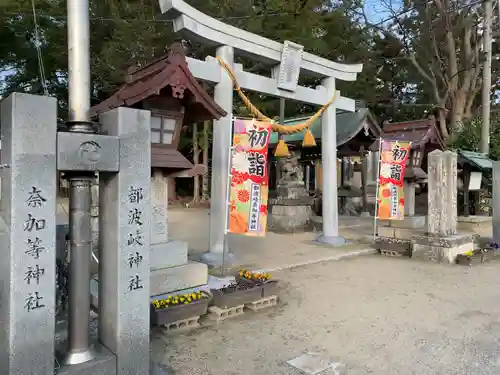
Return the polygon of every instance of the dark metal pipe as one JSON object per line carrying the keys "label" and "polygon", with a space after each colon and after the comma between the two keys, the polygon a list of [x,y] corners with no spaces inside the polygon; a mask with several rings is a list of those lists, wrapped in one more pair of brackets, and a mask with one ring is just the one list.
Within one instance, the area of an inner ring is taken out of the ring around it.
{"label": "dark metal pipe", "polygon": [[69,210],[69,252],[70,256],[69,275],[69,325],[68,332],[69,350],[64,364],[72,365],[89,361],[93,359],[94,355],[89,345],[90,279],[91,243],[91,188],[92,176],[69,176],[70,187]]}

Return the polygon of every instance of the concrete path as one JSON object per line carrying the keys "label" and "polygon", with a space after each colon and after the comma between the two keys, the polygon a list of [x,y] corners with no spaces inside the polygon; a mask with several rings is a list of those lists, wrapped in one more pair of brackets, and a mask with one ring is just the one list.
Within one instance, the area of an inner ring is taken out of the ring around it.
{"label": "concrete path", "polygon": [[[273,271],[277,269],[289,268],[294,266],[341,258],[345,256],[355,255],[359,253],[374,252],[366,241],[360,246],[359,242],[351,245],[334,248],[315,245],[314,240],[318,237],[318,233],[278,234],[269,232],[262,238],[228,235],[230,249],[235,253],[238,265],[253,269],[263,269]],[[190,259],[197,260],[203,252],[207,250],[209,245],[209,220],[208,209],[169,209],[168,228],[169,236],[174,239],[184,241],[188,243]],[[368,237],[370,243],[372,238],[372,221],[361,218],[344,218],[341,222],[341,234],[351,240],[356,241]]]}
{"label": "concrete path", "polygon": [[[500,374],[500,263],[495,262],[471,268],[438,265],[411,260],[376,256],[364,256],[332,262],[326,262],[277,272],[273,275],[281,280],[279,308],[265,312],[255,313],[248,312],[234,320],[183,335],[157,335],[153,341],[153,355],[171,368],[171,375],[230,375],[243,374],[266,375],[297,375],[301,373],[286,362],[308,352],[315,352],[331,361],[346,364],[348,375],[448,375]],[[320,374],[336,374],[331,368]]]}

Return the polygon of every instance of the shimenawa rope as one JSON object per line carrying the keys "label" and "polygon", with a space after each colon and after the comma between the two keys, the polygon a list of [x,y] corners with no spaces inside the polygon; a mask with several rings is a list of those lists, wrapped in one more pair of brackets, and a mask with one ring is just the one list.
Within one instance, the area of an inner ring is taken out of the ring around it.
{"label": "shimenawa rope", "polygon": [[315,120],[319,118],[322,114],[336,99],[336,91],[330,100],[324,105],[312,116],[304,123],[300,124],[286,126],[282,124],[276,124],[273,120],[266,116],[255,107],[241,89],[238,83],[235,75],[231,67],[220,58],[217,56],[217,60],[224,69],[225,69],[232,80],[234,85],[234,89],[250,111],[256,118],[262,121],[270,122],[272,125],[272,130],[282,134],[291,134],[301,132],[309,128]]}

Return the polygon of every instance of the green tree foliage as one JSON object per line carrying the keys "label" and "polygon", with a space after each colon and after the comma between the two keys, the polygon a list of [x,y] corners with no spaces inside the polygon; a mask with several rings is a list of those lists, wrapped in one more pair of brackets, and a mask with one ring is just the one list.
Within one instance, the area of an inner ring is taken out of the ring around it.
{"label": "green tree foliage", "polygon": [[[4,0],[0,8],[3,25],[0,31],[0,70],[11,74],[5,78],[1,87],[3,96],[13,91],[25,91],[42,94],[43,89],[40,77],[40,61],[42,61],[48,93],[60,98],[61,108],[65,107],[67,96],[67,26],[66,1],[58,0],[36,0],[36,19],[39,31],[40,59],[37,53],[35,33],[35,21],[31,0]],[[92,0],[90,4],[91,50],[92,102],[98,102],[108,96],[123,80],[128,66],[135,64],[141,64],[165,52],[166,48],[172,41],[171,25],[157,17],[160,13],[157,3],[152,1]]]}
{"label": "green tree foliage", "polygon": [[[206,0],[190,0],[191,4],[201,11],[235,26],[277,41],[290,40],[304,45],[306,50],[330,59],[351,63],[365,63],[364,69],[357,83],[338,84],[344,95],[374,102],[378,100],[372,89],[376,87],[376,62],[372,57],[371,48],[373,44],[355,14],[361,4],[354,1],[347,1],[337,4],[329,0],[228,0],[224,1]],[[111,94],[122,81],[128,66],[136,64],[141,64],[164,53],[166,48],[174,39],[170,23],[162,18],[157,1],[151,0],[90,0],[92,81],[93,85],[92,100],[96,103]],[[29,91],[35,93],[44,93],[40,81],[39,60],[35,46],[35,24],[30,0],[3,0],[0,11],[4,21],[0,34],[0,69],[16,73],[3,80],[2,96],[14,91]],[[36,12],[40,33],[41,54],[48,92],[60,98],[63,108],[67,95],[67,55],[66,2],[61,0],[36,0]],[[279,114],[279,100],[254,93],[252,98],[270,118]],[[315,109],[290,101],[287,105],[287,117],[310,112]],[[261,74],[269,74],[269,67],[242,59],[246,69]],[[201,58],[214,50],[193,43],[190,53],[196,57]],[[320,82],[311,78],[303,80],[302,84],[316,86]],[[247,114],[240,103],[236,102],[235,107],[240,114]]]}
{"label": "green tree foliage", "polygon": [[[482,119],[479,117],[474,117],[465,123],[464,129],[457,135],[453,144],[453,148],[471,151],[479,152],[479,148],[481,136]],[[500,160],[500,116],[496,115],[491,117],[490,136],[490,150],[489,155],[492,160]]]}

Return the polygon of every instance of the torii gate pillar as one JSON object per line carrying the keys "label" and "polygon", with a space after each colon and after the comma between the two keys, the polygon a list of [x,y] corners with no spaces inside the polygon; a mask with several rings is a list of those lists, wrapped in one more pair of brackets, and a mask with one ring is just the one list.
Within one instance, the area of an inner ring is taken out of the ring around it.
{"label": "torii gate pillar", "polygon": [[[323,232],[316,241],[335,246],[345,244],[344,238],[339,236],[338,194],[337,181],[337,164],[336,125],[336,108],[335,101],[328,109],[324,111],[321,118],[322,126],[321,151],[322,155],[322,206]],[[335,91],[335,79],[331,77],[323,79],[322,86],[328,91],[328,97],[331,97]]]}
{"label": "torii gate pillar", "polygon": [[[219,120],[215,120],[213,124],[212,170],[211,183],[210,227],[209,251],[203,254],[202,259],[203,262],[210,265],[219,265],[223,262],[231,262],[232,254],[228,253],[224,255],[224,240],[226,228],[227,214],[228,205],[227,198],[227,189],[229,181],[229,160],[230,146],[232,142],[232,121],[233,99],[233,83],[228,74],[222,74],[220,78],[220,82],[216,84],[214,92],[214,98],[218,105],[225,111],[227,115]],[[222,46],[217,49],[216,54],[231,67],[233,66],[234,56],[234,49],[229,46]]]}

